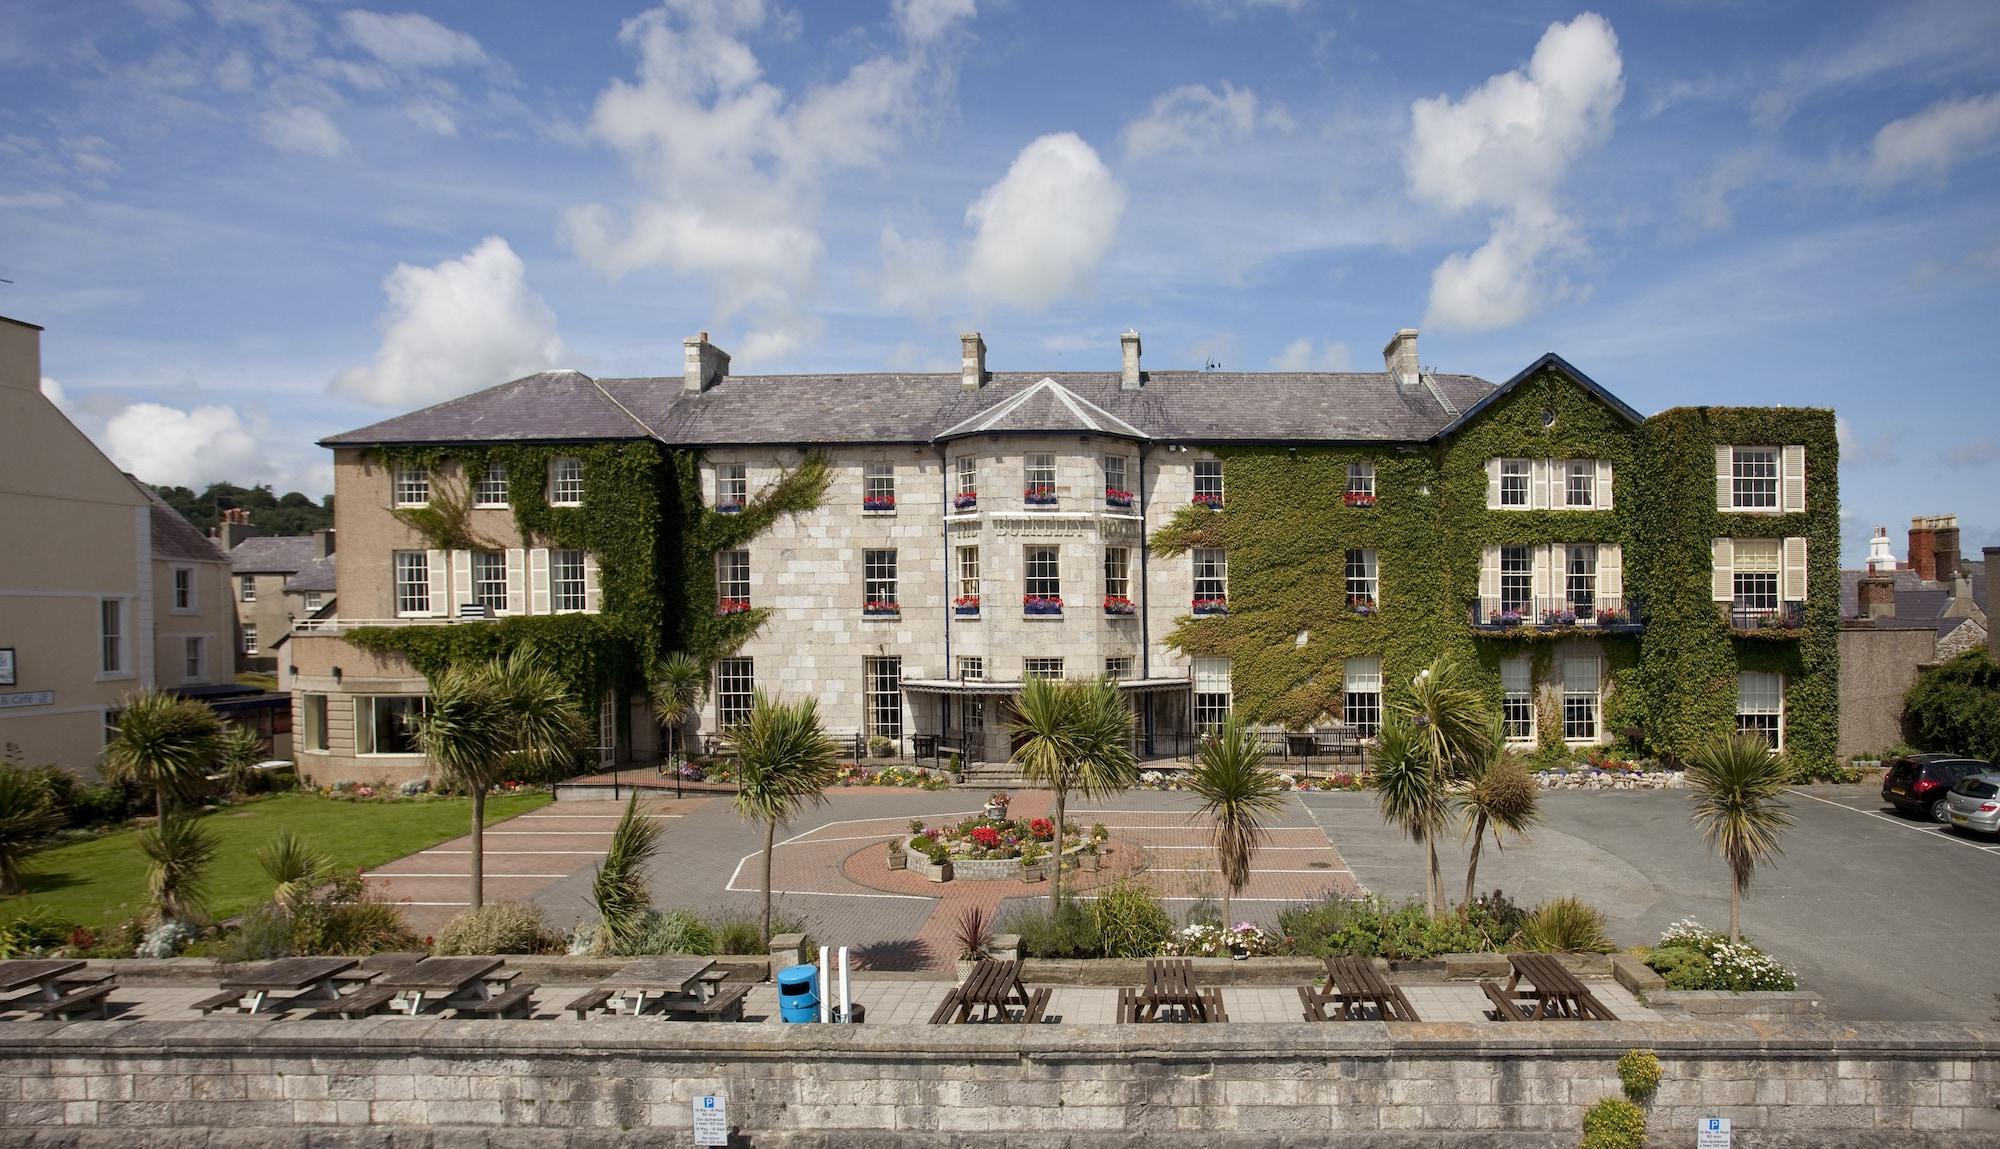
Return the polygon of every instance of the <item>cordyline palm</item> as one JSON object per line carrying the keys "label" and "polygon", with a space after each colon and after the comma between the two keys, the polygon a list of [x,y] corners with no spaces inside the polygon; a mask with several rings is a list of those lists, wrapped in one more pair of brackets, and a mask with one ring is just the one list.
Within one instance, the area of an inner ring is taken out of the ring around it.
{"label": "cordyline palm", "polygon": [[1447,828],[1451,810],[1445,798],[1452,780],[1465,777],[1489,747],[1491,715],[1485,696],[1454,660],[1441,655],[1415,677],[1407,693],[1397,699],[1393,708],[1405,724],[1410,741],[1410,765],[1427,771],[1436,801],[1445,807],[1440,820],[1424,829],[1421,839],[1427,850],[1427,906],[1433,917],[1442,911],[1444,899],[1435,838]]}
{"label": "cordyline palm", "polygon": [[841,756],[840,747],[824,732],[814,698],[789,703],[774,701],[760,690],[754,694],[749,720],[722,733],[726,748],[738,761],[734,806],[743,819],[763,822],[766,830],[762,870],[763,913],[762,932],[767,949],[771,934],[772,908],[772,871],[776,829],[808,804],[825,804],[824,790],[835,781]]}
{"label": "cordyline palm", "polygon": [[1471,847],[1466,878],[1464,900],[1469,905],[1477,895],[1476,875],[1484,840],[1490,828],[1497,848],[1502,848],[1503,832],[1523,836],[1541,820],[1539,805],[1540,787],[1516,754],[1506,748],[1505,718],[1496,716],[1485,753],[1475,759],[1469,776],[1470,786],[1459,798]]}
{"label": "cordyline palm", "polygon": [[148,875],[148,889],[162,922],[185,919],[197,912],[207,903],[203,887],[206,871],[220,846],[216,839],[191,818],[175,816],[163,819],[140,833],[138,842],[142,851],[152,863]]}
{"label": "cordyline palm", "polygon": [[289,910],[295,907],[332,876],[333,867],[327,856],[313,847],[308,841],[287,828],[281,830],[267,843],[256,851],[255,857],[260,867],[273,884],[273,902]]}
{"label": "cordyline palm", "polygon": [[639,805],[639,794],[635,791],[628,802],[593,882],[593,899],[601,919],[599,946],[605,953],[628,954],[644,929],[651,902],[644,869],[657,850],[660,832],[659,824],[646,816]]}
{"label": "cordyline palm", "polygon": [[1253,853],[1269,837],[1264,822],[1281,814],[1283,807],[1283,780],[1264,766],[1264,752],[1253,734],[1232,714],[1214,736],[1203,741],[1195,765],[1185,779],[1186,788],[1203,802],[1195,814],[1212,818],[1212,843],[1218,855],[1223,884],[1222,908],[1224,928],[1232,927],[1232,898],[1248,884]]}
{"label": "cordyline palm", "polygon": [[575,753],[584,738],[585,719],[561,678],[535,662],[533,652],[523,646],[505,660],[450,666],[431,683],[429,710],[417,720],[418,743],[441,779],[472,794],[469,908],[476,911],[483,906],[483,826],[486,791],[516,771],[542,769]]}
{"label": "cordyline palm", "polygon": [[0,894],[12,895],[21,892],[21,875],[26,860],[38,841],[62,826],[65,820],[52,803],[48,789],[40,780],[16,769],[0,766]]}
{"label": "cordyline palm", "polygon": [[649,676],[649,694],[656,719],[665,727],[668,737],[668,762],[678,766],[676,756],[682,725],[699,707],[707,685],[707,671],[699,661],[686,652],[676,652],[655,663]]}
{"label": "cordyline palm", "polygon": [[230,789],[241,794],[247,791],[256,772],[255,767],[267,758],[262,737],[246,726],[231,722],[224,722],[218,734],[215,745],[215,768],[225,779]]}
{"label": "cordyline palm", "polygon": [[1691,820],[1701,828],[1710,847],[1721,854],[1731,873],[1730,941],[1738,942],[1740,899],[1758,865],[1779,855],[1778,834],[1792,823],[1784,803],[1778,799],[1788,786],[1788,771],[1763,737],[1749,733],[1712,741],[1696,751],[1686,767],[1685,780],[1692,793]]}
{"label": "cordyline palm", "polygon": [[1083,797],[1105,797],[1128,788],[1137,778],[1137,761],[1131,747],[1132,713],[1109,678],[1064,681],[1031,676],[1012,702],[1019,719],[1010,726],[1011,735],[1020,742],[1011,759],[1025,777],[1047,786],[1053,792],[1055,839],[1050,898],[1052,909],[1060,906],[1066,802],[1072,791]]}
{"label": "cordyline palm", "polygon": [[109,780],[133,782],[154,791],[157,818],[164,819],[171,803],[184,800],[198,791],[215,764],[223,723],[206,703],[149,689],[123,699],[116,717],[116,731],[103,752],[103,773]]}
{"label": "cordyline palm", "polygon": [[1427,848],[1426,905],[1431,915],[1440,912],[1441,878],[1435,841],[1448,829],[1451,811],[1445,779],[1434,767],[1409,724],[1396,711],[1390,711],[1378,729],[1375,759],[1369,783],[1377,792],[1378,805],[1384,820],[1399,826],[1408,837]]}

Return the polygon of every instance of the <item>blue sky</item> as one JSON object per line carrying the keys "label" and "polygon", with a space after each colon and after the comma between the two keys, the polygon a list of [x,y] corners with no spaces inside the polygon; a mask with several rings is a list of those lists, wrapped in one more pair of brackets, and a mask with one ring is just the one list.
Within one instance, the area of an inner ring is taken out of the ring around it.
{"label": "blue sky", "polygon": [[1148,366],[1374,368],[1391,331],[1417,325],[1425,364],[1499,380],[1554,349],[1645,412],[1694,403],[1833,405],[1842,416],[1846,559],[1856,562],[1875,523],[1900,540],[1909,515],[1957,512],[1968,548],[2000,543],[2000,196],[2000,4],[1943,0],[1902,5],[1680,0],[1607,6],[1242,0],[1078,4],[1011,0],[871,0],[849,3],[670,0],[665,6],[440,4],[376,9],[300,0],[20,3],[0,27],[0,278],[0,313],[43,324],[46,388],[118,460],[151,481],[261,480],[323,492],[330,469],[314,438],[553,364],[605,375],[677,373],[681,338],[704,328],[735,355],[735,371],[955,369],[958,330],[983,330],[995,369],[1112,368],[1122,328],[1144,332]]}

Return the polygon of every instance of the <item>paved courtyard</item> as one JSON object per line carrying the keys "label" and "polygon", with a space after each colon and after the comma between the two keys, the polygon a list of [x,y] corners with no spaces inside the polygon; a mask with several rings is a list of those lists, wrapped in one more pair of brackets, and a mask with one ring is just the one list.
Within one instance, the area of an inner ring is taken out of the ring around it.
{"label": "paved courtyard", "polygon": [[[1968,840],[1882,812],[1872,787],[1801,787],[1789,800],[1796,825],[1783,837],[1784,856],[1759,875],[1743,907],[1745,933],[1796,968],[1835,1016],[1854,1019],[1990,1019],[1995,1013],[1996,945],[2000,945],[2000,842]],[[860,963],[874,970],[944,970],[952,927],[964,906],[979,905],[1004,919],[1014,907],[1047,895],[1047,883],[932,883],[881,866],[882,844],[917,817],[933,823],[974,814],[984,793],[841,788],[781,832],[773,868],[777,910],[831,943],[851,945]],[[1573,892],[1606,911],[1614,937],[1622,946],[1645,945],[1670,923],[1690,916],[1719,929],[1727,923],[1727,875],[1688,822],[1685,792],[1550,793],[1544,797],[1545,825],[1527,840],[1484,851],[1479,886],[1502,889],[1525,904]],[[1378,818],[1369,793],[1293,794],[1235,915],[1271,923],[1285,903],[1371,891],[1396,900],[1422,893],[1421,852]],[[667,829],[650,877],[656,905],[753,919],[759,911],[761,829],[737,818],[723,795],[652,799],[647,808]],[[566,801],[488,830],[489,899],[532,898],[559,928],[590,921],[589,883],[617,813],[614,805]],[[1075,803],[1070,817],[1081,826],[1105,822],[1121,861],[1082,886],[1136,862],[1179,914],[1220,892],[1212,861],[1186,795],[1133,791],[1101,804]],[[462,907],[466,858],[462,839],[373,871],[370,879],[394,898],[407,898],[426,931]],[[1455,898],[1463,883],[1464,849],[1454,840],[1442,852],[1447,885]],[[1018,791],[1015,816],[1046,814],[1046,793]]]}

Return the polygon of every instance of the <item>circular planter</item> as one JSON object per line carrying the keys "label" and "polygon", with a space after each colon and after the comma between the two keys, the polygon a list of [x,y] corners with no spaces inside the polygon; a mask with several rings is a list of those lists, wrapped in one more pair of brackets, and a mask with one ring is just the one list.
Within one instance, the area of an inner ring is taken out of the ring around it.
{"label": "circular planter", "polygon": [[[933,867],[926,856],[911,849],[908,853],[908,868],[938,882],[958,880],[973,881],[997,881],[1004,880],[1033,882],[1047,880],[1051,863],[1047,856],[1026,867],[1018,857],[988,859],[954,858],[940,867]],[[1077,860],[1081,857],[1096,857],[1084,853],[1084,843],[1074,843],[1064,850],[1065,859]]]}

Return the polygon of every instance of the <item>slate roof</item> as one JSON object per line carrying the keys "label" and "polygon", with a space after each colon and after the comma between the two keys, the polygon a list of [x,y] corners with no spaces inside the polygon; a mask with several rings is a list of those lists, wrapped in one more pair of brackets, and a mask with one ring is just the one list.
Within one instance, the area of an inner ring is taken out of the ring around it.
{"label": "slate roof", "polygon": [[300,571],[315,559],[315,540],[312,535],[297,536],[253,537],[241,541],[229,553],[232,569],[238,573],[292,573]]}
{"label": "slate roof", "polygon": [[698,446],[769,443],[928,442],[1034,392],[988,433],[1073,432],[1098,423],[1101,433],[1183,442],[1419,442],[1429,439],[1494,390],[1475,375],[1427,375],[1425,386],[1406,396],[1386,373],[1294,373],[1148,372],[1141,390],[1123,391],[1119,372],[993,373],[979,390],[965,389],[956,374],[875,373],[729,377],[702,394],[685,393],[680,376],[594,380],[573,371],[545,372],[322,440],[324,446],[510,441],[576,441],[654,437],[671,445]]}
{"label": "slate roof", "polygon": [[[1952,606],[1954,597],[1951,589],[1938,582],[1923,580],[1915,570],[1899,569],[1890,573],[1894,583],[1894,613],[1886,620],[1900,624],[1900,628],[1934,627],[1940,639],[1945,637],[1969,616],[1946,616],[1945,612]],[[1843,618],[1859,618],[1858,582],[1867,574],[1866,570],[1844,569],[1842,573],[1841,614]],[[1983,614],[1987,609],[1982,596],[1984,561],[1973,563],[1960,560],[1971,582],[1974,604]]]}
{"label": "slate roof", "polygon": [[311,559],[283,583],[283,591],[290,593],[317,592],[332,592],[336,590],[335,579],[336,564],[332,555]]}
{"label": "slate roof", "polygon": [[152,558],[159,559],[211,562],[225,561],[226,556],[219,547],[146,485],[133,478],[134,485],[147,497],[150,507],[150,530]]}

